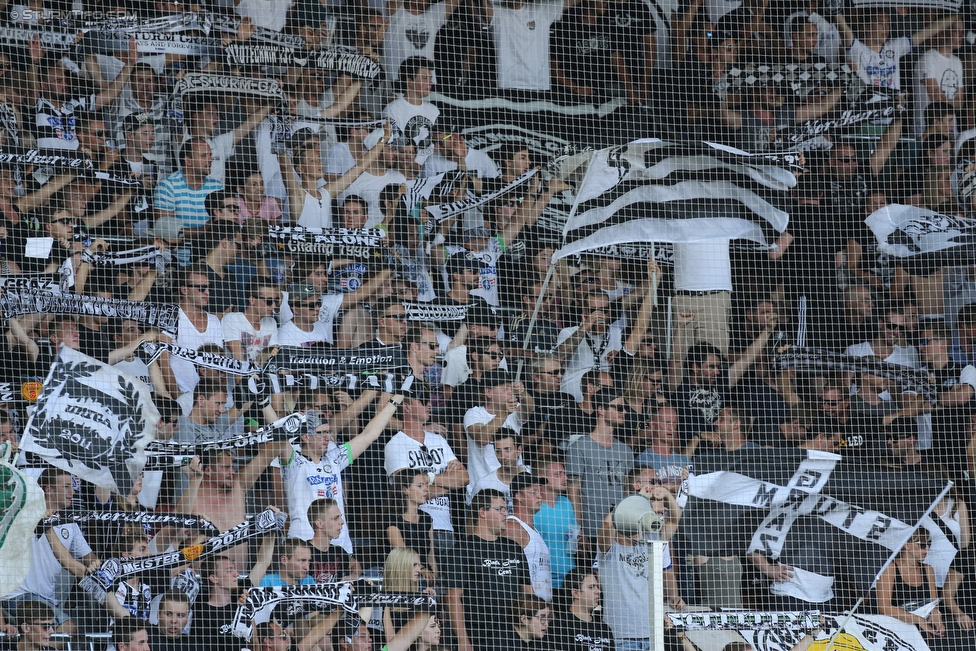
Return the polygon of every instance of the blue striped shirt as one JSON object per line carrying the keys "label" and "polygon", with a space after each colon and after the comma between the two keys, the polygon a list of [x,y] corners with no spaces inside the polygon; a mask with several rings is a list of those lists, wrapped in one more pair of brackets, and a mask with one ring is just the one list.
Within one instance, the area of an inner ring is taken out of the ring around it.
{"label": "blue striped shirt", "polygon": [[167,176],[157,185],[154,206],[157,210],[172,211],[175,217],[181,219],[185,227],[192,228],[197,228],[205,225],[210,219],[205,208],[205,199],[210,193],[223,189],[223,184],[219,181],[208,176],[200,189],[193,189],[188,186],[181,169]]}

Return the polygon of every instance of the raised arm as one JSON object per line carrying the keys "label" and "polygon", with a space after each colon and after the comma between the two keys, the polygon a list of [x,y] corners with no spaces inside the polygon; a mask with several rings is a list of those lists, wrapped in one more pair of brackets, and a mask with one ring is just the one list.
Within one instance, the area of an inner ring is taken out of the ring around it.
{"label": "raised arm", "polygon": [[378,159],[392,135],[392,125],[388,120],[384,127],[384,136],[378,141],[376,145],[362,156],[353,167],[338,178],[328,183],[325,188],[332,197],[336,197],[348,188],[358,177]]}
{"label": "raised arm", "polygon": [[389,401],[384,405],[367,425],[360,434],[348,442],[350,453],[353,459],[357,458],[382,434],[390,420],[396,412],[405,398],[398,394],[391,397]]}
{"label": "raised arm", "polygon": [[135,36],[131,36],[128,45],[128,49],[122,58],[124,65],[121,71],[113,81],[101,92],[96,95],[95,102],[95,108],[103,108],[113,103],[118,97],[128,82],[130,76],[134,66],[138,59],[138,51]]}
{"label": "raised arm", "polygon": [[756,338],[738,359],[729,367],[728,378],[730,388],[735,386],[755,361],[759,354],[764,350],[777,323],[777,317],[770,317],[766,325]]}
{"label": "raised arm", "polygon": [[852,47],[855,37],[843,13],[838,13],[835,18],[835,22],[846,49],[850,49]]}
{"label": "raised arm", "polygon": [[304,205],[304,190],[302,189],[300,181],[295,171],[289,154],[282,152],[278,154],[279,165],[288,196],[289,210],[290,215],[293,222],[297,223],[301,216]]}
{"label": "raised arm", "polygon": [[660,280],[660,270],[652,256],[648,261],[649,290],[642,303],[629,337],[623,347],[627,353],[636,354],[643,340],[649,326],[654,304],[656,299],[657,288]]}
{"label": "raised arm", "polygon": [[958,20],[958,16],[953,15],[938,20],[928,24],[922,29],[912,34],[911,38],[913,47],[917,47],[921,45],[937,34],[952,26],[955,21]]}

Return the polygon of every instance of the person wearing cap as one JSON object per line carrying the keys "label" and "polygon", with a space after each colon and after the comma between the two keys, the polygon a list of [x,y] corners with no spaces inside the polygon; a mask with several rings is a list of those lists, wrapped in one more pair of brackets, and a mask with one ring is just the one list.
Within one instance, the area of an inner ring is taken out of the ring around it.
{"label": "person wearing cap", "polygon": [[399,65],[398,80],[403,90],[403,95],[386,106],[382,116],[392,122],[394,134],[414,143],[417,153],[416,162],[422,165],[434,150],[433,142],[434,126],[440,114],[440,110],[427,99],[434,85],[433,73],[434,61],[422,56],[410,56]]}
{"label": "person wearing cap", "polygon": [[451,493],[466,486],[469,481],[469,475],[464,465],[458,460],[449,443],[442,433],[434,431],[434,427],[428,425],[430,418],[429,398],[422,384],[416,378],[411,389],[405,395],[404,404],[400,413],[401,429],[389,440],[384,449],[384,468],[392,483],[394,476],[405,471],[421,471],[427,473],[428,485],[428,500],[419,508],[431,516],[434,533],[435,549],[441,553],[453,547],[455,538],[451,514]]}
{"label": "person wearing cap", "polygon": [[331,344],[333,340],[331,328],[331,323],[319,319],[319,315],[323,305],[323,299],[321,294],[311,283],[292,283],[288,289],[288,299],[292,314],[292,319],[280,327],[277,334],[278,344],[282,346],[295,347],[309,347],[326,344]]}
{"label": "person wearing cap", "polygon": [[505,536],[518,544],[523,550],[528,561],[533,594],[547,602],[552,602],[553,592],[550,551],[546,542],[538,530],[531,524],[542,505],[541,487],[549,483],[545,478],[535,476],[524,471],[515,475],[511,482],[510,489],[512,511],[508,518]]}
{"label": "person wearing cap", "polygon": [[507,605],[523,594],[530,594],[532,589],[528,562],[521,547],[506,537],[508,509],[504,495],[493,489],[485,489],[474,496],[468,512],[468,534],[460,536],[452,552],[445,557],[439,581],[446,589],[445,601],[453,629],[458,637],[458,651],[490,651],[497,649],[495,637],[505,626]]}
{"label": "person wearing cap", "polygon": [[586,536],[592,541],[596,539],[604,517],[624,495],[625,477],[634,466],[634,454],[631,448],[615,437],[616,429],[624,423],[625,399],[612,389],[604,388],[595,392],[592,398],[595,409],[595,426],[588,434],[577,439],[569,444],[566,455],[566,470],[569,478],[567,493]]}
{"label": "person wearing cap", "polygon": [[493,488],[504,494],[510,506],[512,502],[510,490],[510,486],[516,476],[526,471],[525,467],[520,462],[522,455],[522,448],[519,435],[511,429],[503,426],[494,435],[492,440],[495,456],[500,465],[497,469],[490,473],[473,479],[468,487],[466,503],[470,504],[471,497],[485,488]]}
{"label": "person wearing cap", "polygon": [[469,474],[473,477],[480,477],[492,473],[501,466],[495,454],[493,440],[496,433],[504,426],[519,434],[523,421],[533,413],[534,405],[531,397],[525,391],[521,382],[516,382],[507,370],[496,369],[483,374],[480,387],[481,393],[478,405],[467,410],[463,422],[466,437]]}

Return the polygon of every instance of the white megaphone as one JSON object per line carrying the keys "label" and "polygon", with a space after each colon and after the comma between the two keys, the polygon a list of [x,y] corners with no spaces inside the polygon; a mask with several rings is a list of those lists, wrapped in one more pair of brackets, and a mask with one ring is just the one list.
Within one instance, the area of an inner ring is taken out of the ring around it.
{"label": "white megaphone", "polygon": [[613,511],[612,522],[615,529],[621,534],[628,537],[638,535],[657,534],[662,530],[664,522],[661,516],[654,511],[650,501],[642,495],[632,495],[620,501]]}

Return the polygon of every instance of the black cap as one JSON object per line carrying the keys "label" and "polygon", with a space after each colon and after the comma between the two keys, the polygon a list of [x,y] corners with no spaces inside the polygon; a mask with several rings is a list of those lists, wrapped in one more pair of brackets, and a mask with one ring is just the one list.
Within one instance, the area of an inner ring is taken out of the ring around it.
{"label": "black cap", "polygon": [[500,385],[514,382],[514,379],[508,371],[503,369],[494,369],[496,370],[487,371],[483,374],[481,382],[482,388],[492,388]]}
{"label": "black cap", "polygon": [[466,312],[465,322],[469,324],[478,325],[495,328],[500,326],[500,321],[498,316],[490,306],[483,302],[479,301],[475,301],[474,303],[470,304]]}
{"label": "black cap", "polygon": [[544,478],[534,476],[527,472],[522,472],[515,475],[510,486],[510,494],[513,496],[524,489],[534,485],[547,485],[548,481]]}

